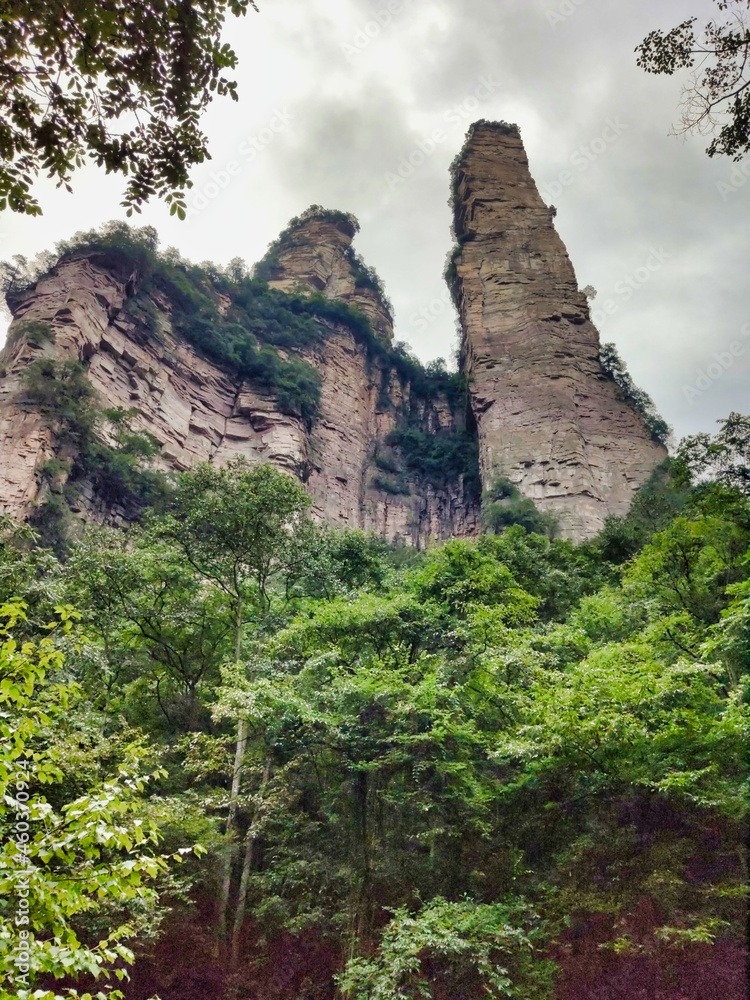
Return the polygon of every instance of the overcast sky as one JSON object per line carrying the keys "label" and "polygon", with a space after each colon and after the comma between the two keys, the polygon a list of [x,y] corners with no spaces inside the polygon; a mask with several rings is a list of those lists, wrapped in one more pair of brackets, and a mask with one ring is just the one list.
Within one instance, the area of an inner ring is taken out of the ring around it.
{"label": "overcast sky", "polygon": [[[670,136],[684,79],[648,76],[635,66],[634,46],[654,27],[669,28],[693,14],[704,20],[717,11],[707,0],[463,0],[258,0],[260,12],[229,24],[226,36],[239,54],[240,102],[217,101],[204,119],[213,159],[194,171],[190,219],[180,224],[158,203],[144,210],[140,221],[158,228],[163,246],[174,245],[189,259],[225,262],[236,255],[254,263],[289,219],[313,203],[356,213],[362,228],[355,245],[382,277],[395,308],[396,338],[406,340],[423,360],[450,355],[456,341],[455,319],[441,276],[449,247],[448,168],[471,121],[479,117],[518,123],[543,197],[558,207],[556,225],[569,250],[581,287],[591,284],[599,291],[593,306],[603,341],[615,341],[637,382],[649,392],[677,435],[715,429],[715,421],[733,409],[749,413],[750,305],[747,280],[750,185],[730,160],[705,156],[706,138]],[[72,196],[48,183],[39,186],[44,216],[38,220],[4,213],[0,221],[0,253],[32,255],[79,230],[125,215],[119,205],[124,184],[89,167],[77,175]],[[421,146],[429,153],[409,178],[395,182],[401,162]],[[423,140],[437,128],[445,137],[431,149]],[[418,314],[421,308],[434,314],[428,322]]]}

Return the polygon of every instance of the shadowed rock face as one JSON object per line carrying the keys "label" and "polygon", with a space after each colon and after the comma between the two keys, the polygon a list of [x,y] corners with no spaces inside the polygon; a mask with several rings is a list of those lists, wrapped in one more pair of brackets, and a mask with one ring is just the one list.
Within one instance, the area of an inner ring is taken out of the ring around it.
{"label": "shadowed rock face", "polygon": [[517,126],[481,122],[473,127],[458,161],[454,179],[454,227],[459,244],[453,281],[463,330],[462,365],[470,381],[471,404],[478,427],[482,484],[487,489],[502,475],[510,479],[543,510],[556,515],[564,535],[578,540],[596,535],[608,514],[624,515],[636,491],[667,452],[651,438],[643,420],[604,371],[598,359],[599,334],[590,321],[586,298],[580,291],[565,246],[553,226],[551,210],[543,203],[530,173],[526,155]]}

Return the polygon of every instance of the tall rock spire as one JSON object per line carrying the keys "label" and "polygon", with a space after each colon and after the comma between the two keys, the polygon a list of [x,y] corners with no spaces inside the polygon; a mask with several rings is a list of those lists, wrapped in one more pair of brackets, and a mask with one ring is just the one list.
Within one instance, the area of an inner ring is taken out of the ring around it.
{"label": "tall rock spire", "polygon": [[480,443],[480,468],[484,489],[490,489],[500,476],[509,478],[543,510],[557,516],[564,535],[576,539],[591,537],[600,530],[607,515],[625,513],[635,493],[666,455],[665,447],[653,440],[640,413],[630,404],[599,362],[599,339],[565,247],[552,222],[554,212],[543,203],[532,177],[518,127],[501,123],[480,122],[473,126],[453,169],[454,224],[458,245],[448,270],[463,328],[462,365],[470,384],[470,397]]}

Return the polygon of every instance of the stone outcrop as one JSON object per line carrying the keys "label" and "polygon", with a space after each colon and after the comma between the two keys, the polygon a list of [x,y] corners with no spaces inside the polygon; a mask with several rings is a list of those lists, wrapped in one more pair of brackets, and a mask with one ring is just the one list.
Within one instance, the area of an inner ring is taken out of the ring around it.
{"label": "stone outcrop", "polygon": [[[244,455],[252,462],[268,462],[299,477],[312,495],[314,515],[333,524],[375,531],[388,540],[424,547],[430,540],[476,532],[479,508],[460,486],[434,490],[411,479],[405,492],[393,493],[378,487],[374,460],[383,440],[407,412],[433,431],[452,428],[458,418],[444,400],[412,400],[410,384],[381,359],[373,358],[344,324],[330,324],[324,341],[299,353],[320,372],[321,384],[320,415],[312,426],[283,412],[272,394],[237,379],[201,356],[172,332],[170,301],[159,292],[150,292],[150,312],[157,317],[158,336],[137,319],[139,310],[125,308],[137,291],[137,275],[130,273],[120,257],[94,251],[64,260],[13,302],[14,319],[0,361],[0,509],[22,518],[40,501],[41,466],[55,456],[54,438],[39,411],[29,404],[22,385],[23,373],[30,363],[43,356],[86,361],[88,377],[102,406],[138,410],[133,429],[150,432],[161,445],[155,468],[182,471],[201,461],[223,464],[235,455]],[[275,285],[283,289],[306,285],[357,304],[378,322],[384,341],[393,336],[389,309],[370,288],[359,290],[345,267],[353,233],[344,231],[307,219],[300,255],[287,254]],[[34,323],[47,324],[55,339],[38,344],[24,332]],[[322,265],[308,264],[307,248],[314,245]]]}
{"label": "stone outcrop", "polygon": [[[325,337],[293,350],[320,373],[320,406],[314,422],[288,414],[273,393],[201,357],[172,327],[174,306],[167,291],[145,290],[133,261],[126,253],[88,248],[67,255],[52,270],[10,301],[15,316],[0,361],[0,508],[22,517],[54,486],[41,470],[56,454],[56,438],[24,392],[23,372],[39,356],[82,360],[102,406],[137,410],[133,429],[148,431],[160,445],[157,468],[184,471],[202,460],[222,464],[236,454],[289,471],[307,485],[317,517],[337,525],[373,530],[388,540],[423,546],[431,540],[478,532],[479,501],[462,477],[439,489],[405,467],[404,456],[388,444],[388,434],[407,425],[426,435],[462,431],[466,418],[462,405],[435,392],[421,397],[391,348],[393,317],[378,278],[352,248],[357,222],[349,215],[313,207],[289,225],[256,268],[273,289],[315,295],[352,305],[369,319],[372,330],[365,336],[344,310],[325,309]],[[608,514],[624,514],[634,495],[666,453],[599,361],[599,339],[566,251],[532,179],[519,133],[515,126],[481,122],[473,127],[453,170],[455,228],[458,244],[448,271],[463,325],[462,364],[478,438],[481,480],[485,490],[505,476],[542,509],[556,516],[565,535],[576,540],[596,535]],[[214,289],[218,312],[225,312],[231,302]],[[35,326],[52,332],[54,338],[32,336]]]}
{"label": "stone outcrop", "polygon": [[448,270],[463,327],[462,366],[469,379],[471,404],[478,428],[481,478],[486,490],[500,477],[507,477],[542,510],[555,514],[566,537],[589,538],[602,528],[606,515],[624,515],[634,495],[666,453],[662,445],[653,441],[641,415],[632,407],[599,363],[599,334],[590,321],[587,300],[580,290],[564,244],[553,226],[553,211],[544,204],[533,181],[518,128],[510,125],[481,122],[473,126],[454,168],[454,229],[459,244]]}
{"label": "stone outcrop", "polygon": [[321,210],[318,214],[312,209],[293,221],[258,266],[267,278],[270,286],[289,293],[299,288],[321,293],[327,298],[341,300],[356,308],[370,320],[374,331],[385,343],[393,339],[393,320],[390,308],[377,286],[377,281],[352,248],[352,241],[359,227],[356,219],[344,213]]}

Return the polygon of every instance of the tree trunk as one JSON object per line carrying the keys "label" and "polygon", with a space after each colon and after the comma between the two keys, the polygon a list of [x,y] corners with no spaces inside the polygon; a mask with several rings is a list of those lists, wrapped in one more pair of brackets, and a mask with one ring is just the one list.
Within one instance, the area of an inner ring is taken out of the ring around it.
{"label": "tree trunk", "polygon": [[[248,730],[247,720],[241,719],[238,723],[236,749],[233,775],[226,829],[227,838],[231,838],[235,827],[241,776]],[[235,854],[235,844],[230,840],[224,862],[221,894],[219,903],[218,926],[218,936],[220,941],[225,941],[227,936],[227,917],[231,887],[232,871]]]}
{"label": "tree trunk", "polygon": [[258,800],[254,815],[248,827],[245,839],[245,851],[236,907],[231,946],[231,968],[235,969],[238,964],[241,932],[244,921],[246,905],[248,884],[254,856],[254,850],[257,838],[257,829],[263,806],[262,797],[270,776],[271,762],[268,758],[265,763],[264,770],[258,794]]}
{"label": "tree trunk", "polygon": [[357,825],[359,834],[361,855],[361,878],[355,930],[356,938],[359,943],[363,942],[368,938],[371,927],[371,873],[368,806],[369,788],[368,773],[364,771],[358,771],[355,778],[355,800],[357,815]]}
{"label": "tree trunk", "polygon": [[[227,920],[231,886],[233,864],[235,855],[235,846],[231,839],[235,827],[238,802],[248,730],[247,720],[241,718],[238,722],[235,757],[226,828],[226,832],[229,843],[224,862],[222,884],[218,913],[218,939],[220,943],[227,940]],[[238,597],[235,612],[235,661],[238,665],[241,661],[242,643],[242,616],[243,610],[242,599]]]}

